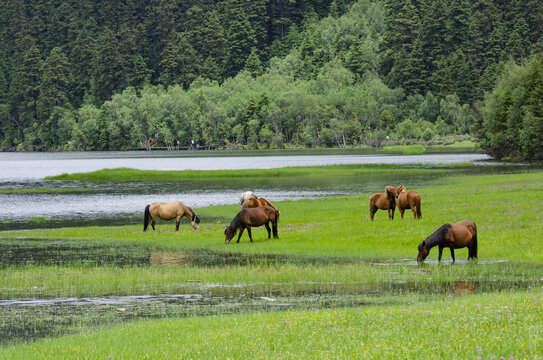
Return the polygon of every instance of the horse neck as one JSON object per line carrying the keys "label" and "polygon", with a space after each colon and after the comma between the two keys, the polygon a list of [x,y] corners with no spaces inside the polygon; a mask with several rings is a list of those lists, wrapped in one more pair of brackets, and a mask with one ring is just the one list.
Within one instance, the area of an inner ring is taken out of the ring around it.
{"label": "horse neck", "polygon": [[233,229],[235,232],[241,225],[242,221],[241,214],[241,210],[235,217],[232,221],[230,225]]}
{"label": "horse neck", "polygon": [[425,240],[426,246],[429,250],[430,249],[435,246],[441,244],[441,243],[444,239],[444,237],[445,233],[449,231],[452,227],[450,224],[445,224],[437,230],[432,234]]}
{"label": "horse neck", "polygon": [[185,205],[185,210],[183,215],[188,218],[188,219],[192,221],[193,215],[194,217],[194,213],[193,211],[190,207],[186,206]]}

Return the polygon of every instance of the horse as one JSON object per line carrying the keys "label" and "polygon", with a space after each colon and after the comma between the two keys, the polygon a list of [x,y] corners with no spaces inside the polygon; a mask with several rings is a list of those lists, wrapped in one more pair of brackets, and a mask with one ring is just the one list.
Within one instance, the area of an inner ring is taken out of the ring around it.
{"label": "horse", "polygon": [[247,191],[243,193],[242,193],[240,197],[240,205],[242,205],[245,200],[248,199],[252,198],[257,199],[257,196],[251,191]]}
{"label": "horse", "polygon": [[441,261],[443,249],[444,248],[449,246],[453,262],[455,262],[455,258],[454,249],[468,247],[468,260],[477,258],[477,231],[476,224],[469,220],[464,220],[452,225],[448,223],[443,225],[418,245],[418,252],[417,261],[423,261],[428,255],[432,247],[439,246],[439,253],[438,260]]}
{"label": "horse", "polygon": [[278,214],[278,218],[280,215],[280,211],[272,204],[264,198],[257,198],[259,199],[253,198],[248,198],[250,199],[246,199],[241,205],[241,208],[252,208],[262,206],[269,206],[276,210]]}
{"label": "horse", "polygon": [[419,193],[415,191],[411,191],[407,192],[405,186],[399,186],[397,190],[397,197],[396,204],[403,220],[404,214],[404,209],[411,209],[413,213],[415,219],[419,219],[422,217],[421,208],[421,197]]}
{"label": "horse", "polygon": [[397,193],[393,186],[385,186],[385,193],[378,193],[374,194],[370,197],[369,202],[370,217],[373,222],[374,215],[378,209],[384,210],[388,210],[389,219],[393,219],[396,206],[395,198],[397,197]]}
{"label": "horse", "polygon": [[152,219],[151,225],[154,231],[157,218],[165,220],[170,220],[176,218],[176,231],[178,231],[181,217],[184,216],[189,219],[194,230],[199,230],[200,217],[194,213],[194,211],[189,207],[178,201],[173,202],[153,202],[145,207],[144,216],[144,232],[146,231],[150,220]]}
{"label": "horse", "polygon": [[251,243],[252,241],[251,227],[258,227],[264,225],[268,232],[268,240],[270,237],[270,228],[269,224],[271,221],[273,232],[273,237],[278,239],[277,224],[279,215],[277,210],[269,206],[259,206],[261,207],[247,208],[243,208],[235,217],[229,226],[225,230],[225,243],[228,244],[235,235],[239,228],[240,232],[236,243],[239,243],[241,236],[246,228],[250,239]]}

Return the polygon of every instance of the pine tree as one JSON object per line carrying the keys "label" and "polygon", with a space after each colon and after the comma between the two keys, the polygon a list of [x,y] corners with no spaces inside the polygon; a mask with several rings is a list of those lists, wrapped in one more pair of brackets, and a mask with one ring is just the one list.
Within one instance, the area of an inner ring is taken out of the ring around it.
{"label": "pine tree", "polygon": [[251,27],[248,19],[242,9],[232,8],[227,16],[228,23],[226,33],[227,55],[226,76],[234,76],[244,67],[248,57],[251,53],[251,49],[255,48],[256,42],[255,35]]}
{"label": "pine tree", "polygon": [[39,96],[37,104],[38,116],[42,125],[49,118],[55,106],[65,107],[69,105],[68,97],[66,92],[67,88],[69,72],[69,63],[66,56],[60,47],[55,47],[47,58],[43,63],[41,70],[41,79],[39,87]]}
{"label": "pine tree", "polygon": [[263,72],[262,64],[259,58],[256,48],[253,48],[252,52],[251,53],[246,62],[245,67],[244,69],[248,72],[254,77],[256,77],[262,74]]}
{"label": "pine tree", "polygon": [[92,84],[91,91],[98,101],[104,101],[109,99],[114,92],[122,89],[125,82],[125,78],[123,74],[124,66],[124,60],[119,51],[120,44],[118,39],[115,35],[109,28],[105,28],[97,40],[95,55],[93,59],[92,76]]}

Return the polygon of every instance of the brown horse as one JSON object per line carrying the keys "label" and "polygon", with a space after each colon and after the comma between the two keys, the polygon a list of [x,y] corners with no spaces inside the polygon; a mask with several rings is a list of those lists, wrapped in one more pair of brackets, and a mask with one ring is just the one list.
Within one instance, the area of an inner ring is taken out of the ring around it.
{"label": "brown horse", "polygon": [[154,231],[157,218],[165,220],[170,220],[176,218],[176,231],[178,231],[181,217],[186,216],[190,221],[194,230],[199,230],[200,217],[194,213],[194,211],[189,207],[178,201],[173,202],[153,202],[145,207],[144,216],[144,232],[145,232],[151,219],[152,219],[151,225]]}
{"label": "brown horse", "polygon": [[419,193],[415,191],[411,191],[407,192],[405,186],[399,186],[397,190],[397,197],[396,204],[403,220],[404,214],[404,209],[411,209],[413,213],[415,219],[419,219],[422,217],[421,208],[421,197]]}
{"label": "brown horse", "polygon": [[428,255],[432,247],[439,246],[439,253],[438,260],[441,261],[443,249],[444,248],[449,246],[453,262],[454,264],[455,260],[454,249],[468,247],[468,259],[477,258],[477,231],[476,224],[468,220],[464,220],[452,225],[447,222],[418,245],[418,252],[417,261],[423,261]]}
{"label": "brown horse", "polygon": [[261,206],[259,207],[242,209],[235,217],[229,226],[225,230],[225,243],[228,244],[235,235],[239,228],[240,232],[236,243],[239,243],[241,237],[245,229],[247,229],[251,243],[252,241],[251,227],[258,227],[264,225],[268,232],[268,240],[270,237],[270,232],[271,232],[269,224],[271,221],[274,238],[278,238],[277,225],[279,215],[277,210],[269,206]]}
{"label": "brown horse", "polygon": [[250,199],[246,199],[241,205],[241,208],[252,208],[262,206],[269,206],[276,210],[278,212],[278,216],[280,215],[280,211],[272,204],[264,198],[257,198],[259,199],[253,198],[248,198]]}
{"label": "brown horse", "polygon": [[393,186],[385,186],[385,193],[378,193],[374,194],[370,197],[369,202],[370,217],[373,222],[374,215],[378,209],[384,210],[388,210],[389,219],[393,219],[396,206],[395,198],[397,197],[396,191]]}

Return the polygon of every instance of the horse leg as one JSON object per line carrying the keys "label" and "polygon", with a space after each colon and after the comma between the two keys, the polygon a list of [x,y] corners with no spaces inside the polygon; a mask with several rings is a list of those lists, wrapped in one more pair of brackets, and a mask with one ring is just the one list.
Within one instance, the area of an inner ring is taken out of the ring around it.
{"label": "horse leg", "polygon": [[153,230],[154,232],[155,230],[155,225],[157,221],[157,219],[155,218],[153,218],[151,223]]}
{"label": "horse leg", "polygon": [[177,216],[176,221],[176,231],[180,230],[179,229],[180,221],[181,217],[179,216]]}
{"label": "horse leg", "polygon": [[270,239],[271,235],[271,230],[269,224],[269,222],[264,224],[267,230],[268,234],[268,239]]}
{"label": "horse leg", "polygon": [[438,262],[441,262],[442,254],[443,251],[443,247],[441,246],[439,246],[439,249]]}
{"label": "horse leg", "polygon": [[374,215],[377,210],[378,209],[374,206],[370,206],[370,218],[373,222],[374,219]]}
{"label": "horse leg", "polygon": [[401,215],[401,219],[403,220],[404,216],[404,209],[400,207],[398,207],[398,209]]}
{"label": "horse leg", "polygon": [[414,219],[417,219],[417,213],[415,205],[414,204],[411,206],[410,207],[413,213],[414,217]]}
{"label": "horse leg", "polygon": [[454,262],[455,264],[455,259],[454,248],[451,247],[450,250],[453,264]]}
{"label": "horse leg", "polygon": [[251,227],[247,227],[247,231],[250,239],[250,242],[253,242],[252,238]]}
{"label": "horse leg", "polygon": [[239,243],[241,237],[244,231],[244,229],[242,226],[240,229],[240,234],[239,232],[238,238],[236,242],[237,243]]}

